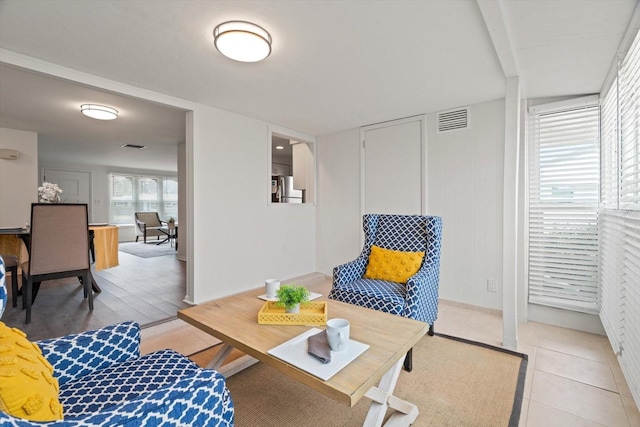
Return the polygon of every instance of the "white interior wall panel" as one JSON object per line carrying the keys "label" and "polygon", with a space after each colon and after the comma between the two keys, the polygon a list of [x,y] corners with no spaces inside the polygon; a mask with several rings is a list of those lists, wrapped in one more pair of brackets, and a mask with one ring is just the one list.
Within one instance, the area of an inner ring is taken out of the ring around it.
{"label": "white interior wall panel", "polygon": [[360,129],[352,129],[347,131],[319,137],[317,153],[318,157],[318,187],[317,225],[316,229],[318,258],[317,263],[318,271],[330,276],[335,266],[355,259],[361,251],[362,221],[360,209]]}
{"label": "white interior wall panel", "polygon": [[[504,133],[504,100],[497,100],[470,106],[469,117],[470,129],[436,133],[434,124],[435,114],[429,114],[427,124],[427,198],[428,214],[443,216],[443,238],[440,283],[440,298],[496,309],[502,309],[502,220]],[[487,279],[497,280],[497,292],[487,292]]]}
{"label": "white interior wall panel", "polygon": [[411,215],[418,215],[422,213],[422,197],[424,184],[422,180],[423,155],[422,140],[422,120],[418,118],[388,122],[363,128],[363,158],[362,165],[364,169],[363,178],[364,213]]}
{"label": "white interior wall panel", "polygon": [[30,217],[30,207],[32,202],[37,202],[38,172],[37,173],[38,162],[37,155],[38,151],[37,134],[35,133],[3,128],[0,128],[0,148],[13,150],[17,150],[20,154],[17,160],[0,159],[0,227],[11,227],[24,226]]}

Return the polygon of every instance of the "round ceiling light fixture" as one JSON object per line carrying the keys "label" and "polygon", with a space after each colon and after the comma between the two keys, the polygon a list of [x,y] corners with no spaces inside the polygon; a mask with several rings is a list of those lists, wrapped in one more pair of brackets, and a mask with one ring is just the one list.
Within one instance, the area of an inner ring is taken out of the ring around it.
{"label": "round ceiling light fixture", "polygon": [[104,120],[112,120],[118,118],[118,111],[113,108],[105,106],[93,104],[81,104],[81,110],[82,114],[95,119]]}
{"label": "round ceiling light fixture", "polygon": [[256,62],[264,59],[270,55],[272,39],[269,33],[263,28],[255,24],[244,21],[229,21],[221,24],[216,27],[213,32],[214,38],[214,44],[219,52],[231,59],[242,62]]}

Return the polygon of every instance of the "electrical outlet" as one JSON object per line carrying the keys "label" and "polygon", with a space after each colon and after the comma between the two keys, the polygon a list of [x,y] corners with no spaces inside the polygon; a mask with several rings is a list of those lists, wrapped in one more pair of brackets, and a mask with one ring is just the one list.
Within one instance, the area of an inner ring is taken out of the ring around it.
{"label": "electrical outlet", "polygon": [[497,292],[497,284],[496,280],[492,279],[487,279],[487,291],[492,292]]}

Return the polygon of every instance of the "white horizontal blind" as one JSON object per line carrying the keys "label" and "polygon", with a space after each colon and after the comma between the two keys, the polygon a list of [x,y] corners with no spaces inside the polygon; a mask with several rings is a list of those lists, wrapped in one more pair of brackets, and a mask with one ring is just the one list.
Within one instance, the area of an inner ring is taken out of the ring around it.
{"label": "white horizontal blind", "polygon": [[624,222],[623,245],[624,259],[622,285],[624,292],[624,303],[622,309],[622,315],[624,320],[623,337],[623,342],[621,351],[622,367],[627,382],[636,401],[640,401],[640,283],[640,214],[636,212],[627,212]]}
{"label": "white horizontal blind", "polygon": [[599,223],[600,289],[600,317],[615,353],[620,352],[624,331],[624,324],[622,316],[624,303],[623,289],[621,283],[623,261],[622,240],[622,233],[623,219],[618,215],[620,178],[619,173],[619,133],[618,82],[617,76],[601,103],[601,191]]}
{"label": "white horizontal blind", "polygon": [[619,174],[619,170],[618,111],[618,106],[617,77],[613,83],[606,96],[603,98],[601,106],[601,134],[600,138],[601,144],[601,197],[600,202],[602,208],[606,208],[617,209],[620,183]]}
{"label": "white horizontal blind", "polygon": [[599,108],[596,104],[577,108],[534,113],[531,117],[532,152],[530,156],[529,221],[529,302],[590,313],[598,313],[598,259],[597,218],[599,195]]}
{"label": "white horizontal blind", "polygon": [[635,40],[621,66],[619,76],[620,140],[620,178],[621,182],[620,193],[620,208],[627,209],[640,210],[640,156],[639,152],[640,112],[640,52],[638,35]]}
{"label": "white horizontal blind", "polygon": [[622,274],[624,261],[623,242],[623,230],[624,220],[617,210],[606,210],[601,212],[599,216],[600,266],[600,302],[601,308],[600,317],[608,337],[615,352],[619,354],[624,336],[624,321],[623,316],[625,303],[624,298],[624,290],[622,284]]}
{"label": "white horizontal blind", "polygon": [[[639,158],[640,144],[640,92],[640,32],[633,43],[618,69],[618,77],[602,100],[602,191],[601,212],[599,216],[600,244],[600,280],[601,302],[600,317],[619,362],[636,404],[640,406],[640,199]],[[618,110],[617,123],[607,111],[611,111],[615,106]],[[609,136],[614,132],[613,126],[617,127],[618,139]],[[613,181],[617,179],[617,196],[613,188]],[[617,151],[617,165],[612,157]]]}

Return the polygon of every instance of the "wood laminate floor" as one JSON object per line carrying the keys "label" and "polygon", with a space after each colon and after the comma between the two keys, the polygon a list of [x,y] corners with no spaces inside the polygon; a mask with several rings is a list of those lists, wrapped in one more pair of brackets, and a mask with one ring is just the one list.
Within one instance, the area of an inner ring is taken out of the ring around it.
{"label": "wood laminate floor", "polygon": [[[22,308],[22,300],[19,296],[17,308],[11,307],[11,295],[1,320],[9,326],[16,327],[27,333],[29,339],[34,340],[44,339],[97,328],[122,321],[133,320],[143,325],[148,325],[174,318],[178,310],[190,306],[184,302],[186,278],[186,263],[171,255],[148,258],[142,258],[119,251],[119,266],[93,273],[95,280],[103,291],[94,295],[94,310],[89,312],[87,300],[83,299],[83,291],[78,279],[74,278],[54,280],[43,282],[32,310],[32,323],[25,325],[25,312]],[[6,285],[10,294],[10,280]]]}

